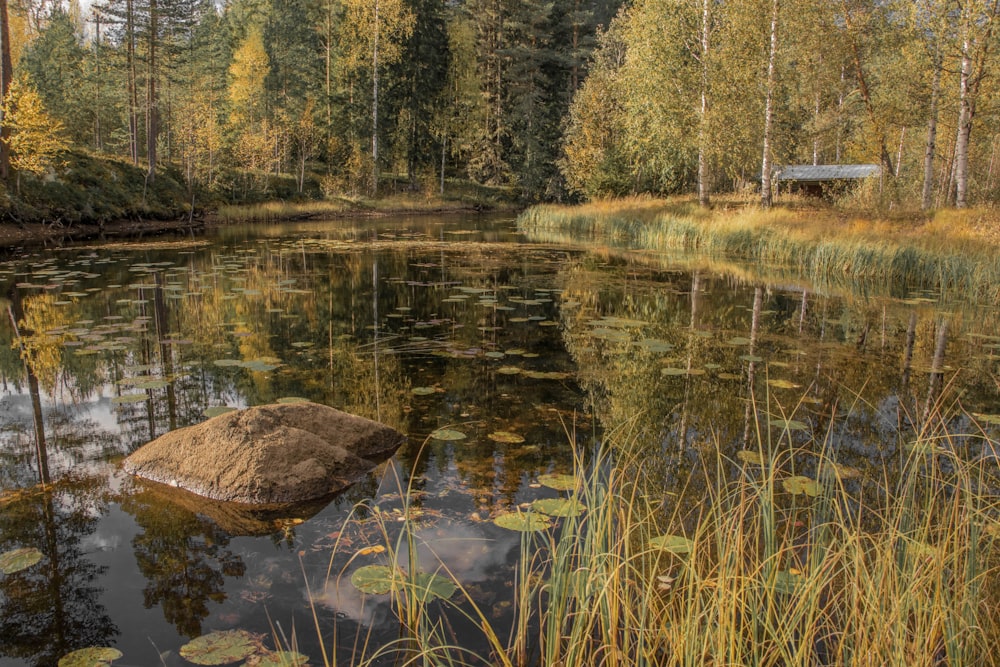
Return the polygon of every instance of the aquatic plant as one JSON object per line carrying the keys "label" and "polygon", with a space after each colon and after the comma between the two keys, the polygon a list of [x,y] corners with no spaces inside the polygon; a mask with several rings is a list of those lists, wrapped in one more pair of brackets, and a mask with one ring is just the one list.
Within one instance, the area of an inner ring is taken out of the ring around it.
{"label": "aquatic plant", "polygon": [[[565,500],[582,508],[536,524],[527,512],[496,523],[521,532],[521,545],[509,601],[516,611],[512,627],[500,627],[457,578],[454,596],[437,595],[438,603],[467,621],[459,638],[439,610],[430,611],[426,584],[416,584],[413,557],[418,516],[407,501],[398,535],[386,528],[384,545],[391,575],[385,586],[404,631],[400,641],[377,647],[360,640],[354,664],[370,664],[391,654],[403,664],[599,665],[604,664],[696,665],[708,664],[785,665],[839,664],[920,665],[957,664],[994,665],[1000,660],[993,650],[1000,628],[990,610],[996,606],[998,511],[990,462],[963,459],[965,440],[942,430],[947,421],[936,413],[900,452],[901,478],[861,478],[861,472],[839,464],[824,440],[794,447],[787,436],[794,414],[773,426],[763,412],[750,447],[731,458],[719,453],[704,455],[708,497],[687,510],[645,487],[643,470],[650,462],[632,449],[627,432],[612,434],[591,452],[577,452],[574,483],[563,485]],[[814,459],[813,476],[801,474],[804,458]],[[469,637],[468,627],[480,628],[479,640]],[[436,576],[451,576],[443,564]]]}
{"label": "aquatic plant", "polygon": [[928,220],[893,221],[850,218],[828,211],[805,211],[786,208],[761,209],[750,207],[718,212],[692,211],[683,203],[642,199],[573,207],[540,205],[523,212],[517,221],[520,230],[550,242],[552,232],[566,234],[565,241],[588,242],[611,240],[639,250],[682,251],[713,259],[737,259],[763,266],[788,268],[817,286],[847,286],[863,291],[875,285],[893,291],[928,289],[986,302],[1000,302],[1000,258],[995,237],[980,217],[942,214]]}

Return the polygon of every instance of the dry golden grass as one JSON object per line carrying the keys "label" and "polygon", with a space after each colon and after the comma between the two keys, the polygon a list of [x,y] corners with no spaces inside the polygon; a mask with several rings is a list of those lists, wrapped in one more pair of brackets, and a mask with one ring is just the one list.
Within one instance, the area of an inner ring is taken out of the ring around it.
{"label": "dry golden grass", "polygon": [[782,205],[766,210],[738,199],[717,200],[711,209],[700,208],[690,197],[664,200],[636,199],[596,202],[579,207],[538,206],[523,212],[518,221],[521,230],[550,241],[559,234],[569,241],[599,243],[608,239],[637,250],[682,251],[713,259],[736,259],[763,267],[796,269],[801,277],[822,286],[857,284],[867,290],[898,286],[957,293],[966,298],[1000,301],[1000,216],[992,209],[940,212],[931,216],[916,214],[869,217],[799,199],[782,200]]}

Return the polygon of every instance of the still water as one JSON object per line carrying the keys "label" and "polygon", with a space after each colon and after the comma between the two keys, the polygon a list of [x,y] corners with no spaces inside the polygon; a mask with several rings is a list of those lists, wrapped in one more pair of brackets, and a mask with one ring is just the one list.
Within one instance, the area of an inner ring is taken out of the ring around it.
{"label": "still water", "polygon": [[[574,450],[586,453],[609,434],[644,452],[650,489],[674,504],[695,508],[704,496],[703,460],[740,451],[753,430],[775,428],[791,439],[836,453],[838,461],[860,472],[859,487],[893,474],[906,443],[932,414],[948,420],[964,456],[990,456],[1000,423],[1000,313],[994,304],[951,302],[897,285],[880,296],[827,291],[784,276],[779,284],[706,262],[546,243],[520,236],[512,218],[426,217],[217,229],[206,236],[18,251],[0,263],[0,286],[7,311],[0,323],[0,553],[29,546],[42,552],[41,562],[0,579],[0,665],[54,665],[65,653],[88,646],[114,646],[124,654],[116,665],[188,665],[177,653],[185,642],[211,631],[243,628],[273,648],[276,635],[322,665],[321,635],[329,658],[349,659],[360,641],[374,647],[398,639],[399,626],[386,598],[362,595],[349,581],[353,570],[381,561],[382,531],[399,517],[404,488],[420,512],[418,559],[427,570],[445,565],[499,629],[513,620],[510,584],[522,537],[491,522],[500,512],[562,493],[538,482],[544,475],[572,472]],[[279,513],[254,513],[132,480],[117,467],[125,454],[169,430],[200,422],[219,410],[304,398],[385,422],[408,435],[408,442],[386,465],[337,498]],[[468,620],[441,609],[458,638]],[[811,458],[802,456],[801,471],[809,475]]]}

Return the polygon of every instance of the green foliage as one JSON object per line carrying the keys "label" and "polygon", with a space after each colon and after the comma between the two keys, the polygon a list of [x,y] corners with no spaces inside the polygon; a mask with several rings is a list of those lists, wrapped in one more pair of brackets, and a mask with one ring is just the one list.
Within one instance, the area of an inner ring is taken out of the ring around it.
{"label": "green foliage", "polygon": [[63,137],[63,125],[58,121],[53,119],[46,111],[38,94],[30,84],[21,78],[11,83],[7,96],[3,103],[3,124],[9,133],[7,141],[11,154],[10,165],[17,173],[28,173],[38,176],[45,174],[56,164],[56,158],[68,148],[68,143]]}
{"label": "green foliage", "polygon": [[64,224],[85,223],[102,223],[114,220],[139,218],[168,219],[178,217],[187,211],[188,194],[177,173],[163,169],[153,185],[147,184],[145,171],[127,163],[93,156],[84,152],[71,151],[62,155],[61,164],[46,178],[36,178],[29,174],[21,176],[20,195],[9,199],[2,214],[5,219],[23,222],[48,222]]}

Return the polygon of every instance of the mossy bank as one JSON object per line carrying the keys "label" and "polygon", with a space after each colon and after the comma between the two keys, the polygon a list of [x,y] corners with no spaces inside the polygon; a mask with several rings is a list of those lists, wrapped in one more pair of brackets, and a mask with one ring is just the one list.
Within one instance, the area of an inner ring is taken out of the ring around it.
{"label": "mossy bank", "polygon": [[386,176],[380,183],[380,197],[324,192],[318,176],[305,177],[301,190],[294,176],[276,173],[255,180],[255,188],[245,188],[246,174],[235,172],[219,179],[213,188],[190,187],[178,170],[169,167],[159,169],[151,180],[145,168],[124,161],[80,151],[63,153],[56,167],[40,179],[28,173],[13,177],[7,186],[0,185],[0,247],[96,237],[132,236],[188,230],[213,224],[263,223],[309,218],[434,213],[454,211],[512,210],[518,207],[518,192],[509,188],[495,188],[449,178],[444,192],[425,193],[411,189],[405,179]]}

